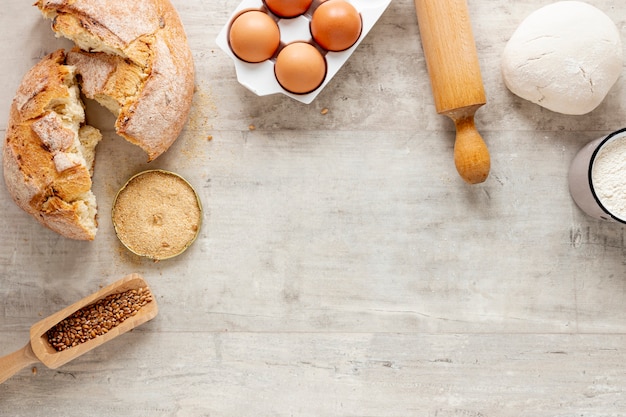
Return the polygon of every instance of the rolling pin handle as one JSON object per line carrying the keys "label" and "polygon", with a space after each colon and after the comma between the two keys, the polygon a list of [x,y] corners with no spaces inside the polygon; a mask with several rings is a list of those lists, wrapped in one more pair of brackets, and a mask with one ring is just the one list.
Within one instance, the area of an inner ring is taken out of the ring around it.
{"label": "rolling pin handle", "polygon": [[488,177],[490,169],[490,155],[486,144],[474,125],[474,115],[469,116],[454,120],[456,128],[456,138],[454,148],[454,159],[457,170],[461,177],[469,184],[476,184],[484,182]]}

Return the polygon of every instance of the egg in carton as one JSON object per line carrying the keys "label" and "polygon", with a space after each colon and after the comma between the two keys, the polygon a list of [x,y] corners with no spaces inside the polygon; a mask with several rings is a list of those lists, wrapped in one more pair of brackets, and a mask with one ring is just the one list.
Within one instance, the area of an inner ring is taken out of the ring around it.
{"label": "egg in carton", "polygon": [[233,59],[238,81],[245,87],[259,96],[281,93],[307,104],[311,103],[345,63],[389,5],[392,0],[243,0],[234,11],[216,39],[218,46]]}

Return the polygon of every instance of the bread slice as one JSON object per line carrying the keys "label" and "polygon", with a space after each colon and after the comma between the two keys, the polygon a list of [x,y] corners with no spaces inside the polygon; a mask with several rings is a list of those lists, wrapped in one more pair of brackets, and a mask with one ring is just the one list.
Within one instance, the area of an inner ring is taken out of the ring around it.
{"label": "bread slice", "polygon": [[93,240],[97,230],[97,210],[95,197],[91,190],[96,146],[102,136],[97,129],[85,124],[85,113],[73,67],[65,64],[66,55],[61,49],[44,58],[25,75],[12,103],[3,153],[3,169],[5,181],[9,192],[19,207],[35,217],[40,223],[66,237],[81,240]]}
{"label": "bread slice", "polygon": [[38,0],[36,4],[45,17],[52,19],[52,27],[58,36],[63,36],[73,41],[79,48],[69,53],[69,62],[75,66],[85,95],[98,101],[116,115],[116,132],[130,142],[141,147],[148,155],[148,161],[153,160],[167,150],[178,137],[188,117],[194,90],[194,71],[193,60],[179,16],[169,0],[135,0],[131,2],[116,0]]}

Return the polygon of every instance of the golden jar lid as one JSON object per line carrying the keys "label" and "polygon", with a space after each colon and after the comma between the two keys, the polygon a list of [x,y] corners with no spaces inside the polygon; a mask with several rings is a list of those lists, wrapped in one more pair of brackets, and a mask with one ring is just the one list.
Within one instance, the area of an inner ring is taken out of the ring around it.
{"label": "golden jar lid", "polygon": [[165,260],[183,253],[197,238],[202,222],[202,205],[194,188],[181,176],[172,172],[158,169],[141,172],[131,177],[116,195],[112,210],[112,220],[117,237],[128,250],[137,255],[155,260]]}

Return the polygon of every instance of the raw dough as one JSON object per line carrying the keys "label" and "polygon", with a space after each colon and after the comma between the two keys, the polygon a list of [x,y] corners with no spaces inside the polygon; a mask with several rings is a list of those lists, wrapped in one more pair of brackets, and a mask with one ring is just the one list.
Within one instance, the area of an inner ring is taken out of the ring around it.
{"label": "raw dough", "polygon": [[553,111],[565,114],[580,115],[593,111],[604,99],[621,74],[623,62],[623,51],[619,32],[613,21],[600,10],[586,3],[577,1],[560,1],[536,10],[521,23],[505,47],[502,59],[502,74],[506,85],[516,95]]}

